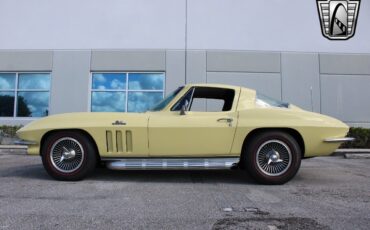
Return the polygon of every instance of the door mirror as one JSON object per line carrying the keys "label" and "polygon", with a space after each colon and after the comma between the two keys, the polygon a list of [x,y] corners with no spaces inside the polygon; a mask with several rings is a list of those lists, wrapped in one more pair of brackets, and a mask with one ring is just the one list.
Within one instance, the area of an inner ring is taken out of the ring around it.
{"label": "door mirror", "polygon": [[183,104],[180,111],[180,115],[186,115],[186,112],[188,108],[188,103],[189,105],[188,100],[185,100],[184,105]]}
{"label": "door mirror", "polygon": [[180,115],[186,115],[186,111],[185,113],[186,109],[185,105],[184,104],[181,108],[180,113]]}

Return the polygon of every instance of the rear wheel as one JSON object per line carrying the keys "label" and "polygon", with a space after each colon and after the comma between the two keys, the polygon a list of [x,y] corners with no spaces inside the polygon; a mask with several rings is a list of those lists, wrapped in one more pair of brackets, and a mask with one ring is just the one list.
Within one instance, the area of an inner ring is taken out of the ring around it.
{"label": "rear wheel", "polygon": [[77,132],[67,131],[61,131],[48,136],[42,147],[42,160],[44,167],[50,176],[58,180],[65,180],[70,181],[81,180],[93,171],[95,167],[97,159],[96,158],[96,151],[89,138],[82,134]]}
{"label": "rear wheel", "polygon": [[243,157],[244,166],[252,177],[257,181],[264,184],[281,184],[285,183],[294,177],[300,167],[301,161],[301,150],[296,140],[290,135],[286,133],[277,131],[271,131],[258,134],[250,141],[248,143],[244,150]]}

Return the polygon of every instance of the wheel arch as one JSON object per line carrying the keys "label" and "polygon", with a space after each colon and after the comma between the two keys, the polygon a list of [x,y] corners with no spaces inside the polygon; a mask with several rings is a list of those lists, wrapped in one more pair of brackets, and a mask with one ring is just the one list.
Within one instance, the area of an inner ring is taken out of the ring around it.
{"label": "wheel arch", "polygon": [[245,138],[242,146],[241,153],[241,159],[243,159],[242,154],[243,156],[244,152],[243,150],[247,145],[253,138],[255,136],[259,134],[260,133],[271,131],[279,131],[287,133],[293,137],[297,142],[301,150],[301,157],[304,158],[305,152],[305,145],[304,140],[301,134],[296,130],[292,128],[277,128],[273,127],[269,128],[268,127],[264,128],[257,128],[249,132]]}
{"label": "wheel arch", "polygon": [[95,151],[98,161],[100,161],[101,160],[97,145],[95,141],[91,135],[86,131],[82,129],[55,129],[57,130],[52,130],[47,132],[42,136],[40,144],[40,155],[42,155],[42,151],[41,151],[46,140],[49,136],[55,133],[68,131],[71,132],[77,132],[84,135],[85,136],[90,140],[93,145],[94,149],[95,147]]}

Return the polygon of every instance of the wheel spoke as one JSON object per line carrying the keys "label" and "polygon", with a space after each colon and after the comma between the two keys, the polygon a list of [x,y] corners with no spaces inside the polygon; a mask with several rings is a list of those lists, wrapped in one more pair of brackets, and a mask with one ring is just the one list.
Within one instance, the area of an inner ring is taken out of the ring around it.
{"label": "wheel spoke", "polygon": [[256,159],[257,165],[260,170],[267,175],[272,176],[277,176],[281,175],[286,172],[289,168],[291,164],[292,158],[292,154],[290,149],[287,144],[279,140],[269,140],[260,145],[259,149],[257,150]]}
{"label": "wheel spoke", "polygon": [[81,144],[75,139],[70,137],[65,137],[57,140],[53,145],[50,152],[50,159],[55,169],[61,172],[66,173],[70,173],[75,171],[79,169],[83,163],[84,155],[84,151]]}

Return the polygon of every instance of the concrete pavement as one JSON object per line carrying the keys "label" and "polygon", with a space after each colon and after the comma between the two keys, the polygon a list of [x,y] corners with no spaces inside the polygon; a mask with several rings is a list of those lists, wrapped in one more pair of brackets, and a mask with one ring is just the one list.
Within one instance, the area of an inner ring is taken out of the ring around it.
{"label": "concrete pavement", "polygon": [[368,229],[370,225],[370,160],[348,159],[341,157],[327,157],[307,159],[302,162],[302,167],[295,178],[287,184],[279,186],[265,186],[256,184],[242,171],[111,171],[101,167],[88,179],[78,182],[61,182],[51,179],[44,170],[39,157],[20,155],[0,154],[0,230],[5,229]]}

